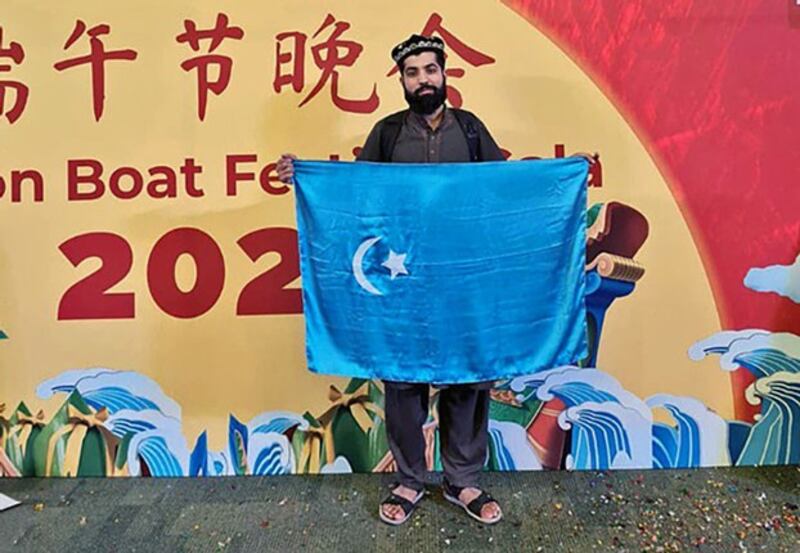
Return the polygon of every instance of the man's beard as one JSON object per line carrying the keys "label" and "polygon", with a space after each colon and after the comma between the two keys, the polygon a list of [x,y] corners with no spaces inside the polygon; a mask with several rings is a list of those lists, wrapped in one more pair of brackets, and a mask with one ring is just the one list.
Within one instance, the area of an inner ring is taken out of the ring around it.
{"label": "man's beard", "polygon": [[[404,87],[405,98],[411,110],[416,113],[422,115],[429,115],[435,112],[444,102],[446,98],[446,82],[443,81],[441,87],[437,88],[431,85],[424,85],[420,87],[412,94]],[[430,90],[434,93],[428,94],[420,95],[426,89]]]}

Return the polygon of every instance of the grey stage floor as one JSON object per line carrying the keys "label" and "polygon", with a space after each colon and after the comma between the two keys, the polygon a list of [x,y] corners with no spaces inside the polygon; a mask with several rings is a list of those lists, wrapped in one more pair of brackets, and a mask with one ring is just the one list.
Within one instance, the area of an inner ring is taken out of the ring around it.
{"label": "grey stage floor", "polygon": [[388,488],[388,477],[379,475],[296,476],[263,478],[247,477],[195,479],[0,479],[0,492],[24,501],[23,505],[0,514],[0,551],[84,552],[263,551],[400,551],[404,553],[423,551],[571,551],[688,551],[753,552],[800,551],[800,470],[796,467],[753,469],[708,469],[691,471],[560,472],[498,473],[485,475],[484,485],[502,502],[506,519],[492,528],[475,523],[443,499],[435,485],[410,522],[398,529],[381,524],[376,514],[377,504]]}

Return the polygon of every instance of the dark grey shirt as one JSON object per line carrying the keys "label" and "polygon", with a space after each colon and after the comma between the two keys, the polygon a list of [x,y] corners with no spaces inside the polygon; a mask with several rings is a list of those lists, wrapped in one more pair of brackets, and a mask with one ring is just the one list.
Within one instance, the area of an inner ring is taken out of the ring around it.
{"label": "dark grey shirt", "polygon": [[[409,111],[398,135],[391,157],[391,162],[412,163],[469,162],[469,150],[466,138],[452,110],[446,108],[441,122],[436,130],[432,130],[423,116]],[[481,158],[484,161],[500,161],[505,159],[500,149],[483,123],[479,122],[478,129]],[[380,144],[380,136],[383,120],[374,126],[357,158],[358,161],[381,161]]]}
{"label": "dark grey shirt", "polygon": [[[469,149],[465,135],[451,109],[445,109],[443,118],[436,130],[432,130],[422,116],[409,111],[402,126],[391,155],[391,162],[419,163],[460,162],[470,162]],[[498,146],[483,123],[479,121],[478,129],[480,158],[484,161],[501,161],[505,159]],[[357,158],[358,161],[381,161],[380,138],[383,119],[374,126]],[[476,390],[487,390],[493,387],[493,381],[461,385]],[[420,384],[393,382],[394,387],[401,389],[411,389]],[[436,385],[437,388],[446,388],[450,385]]]}

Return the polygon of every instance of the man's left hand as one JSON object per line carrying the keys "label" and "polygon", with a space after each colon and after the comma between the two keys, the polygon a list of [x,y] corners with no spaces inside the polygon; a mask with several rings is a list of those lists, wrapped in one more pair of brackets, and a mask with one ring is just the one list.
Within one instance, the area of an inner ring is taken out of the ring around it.
{"label": "man's left hand", "polygon": [[596,152],[592,154],[587,153],[583,152],[577,152],[570,155],[570,157],[579,157],[583,158],[588,162],[590,166],[593,165],[599,161],[599,153]]}

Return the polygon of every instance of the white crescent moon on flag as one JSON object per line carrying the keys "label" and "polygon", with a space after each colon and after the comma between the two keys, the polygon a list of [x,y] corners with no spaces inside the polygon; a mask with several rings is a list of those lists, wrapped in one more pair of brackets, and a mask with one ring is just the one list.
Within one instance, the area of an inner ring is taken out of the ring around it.
{"label": "white crescent moon on flag", "polygon": [[373,295],[383,295],[381,291],[376,288],[366,277],[363,270],[363,259],[368,250],[376,243],[381,240],[382,237],[374,237],[366,240],[360,244],[353,257],[352,262],[352,268],[355,279],[361,288]]}

